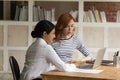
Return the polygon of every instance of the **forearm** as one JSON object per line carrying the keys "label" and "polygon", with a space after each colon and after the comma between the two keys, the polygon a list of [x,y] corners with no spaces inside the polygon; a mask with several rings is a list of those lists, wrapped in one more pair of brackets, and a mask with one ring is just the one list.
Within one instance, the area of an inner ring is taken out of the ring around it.
{"label": "forearm", "polygon": [[90,56],[86,56],[88,57],[85,57],[79,61],[85,62],[88,61],[90,61],[92,60],[92,57]]}

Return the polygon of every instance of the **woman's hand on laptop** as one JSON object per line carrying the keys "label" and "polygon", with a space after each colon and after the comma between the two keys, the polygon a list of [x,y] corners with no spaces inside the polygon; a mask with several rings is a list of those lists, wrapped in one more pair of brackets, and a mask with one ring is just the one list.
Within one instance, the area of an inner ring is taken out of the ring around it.
{"label": "woman's hand on laptop", "polygon": [[75,64],[77,66],[75,67],[80,67],[80,64],[86,63],[84,61],[78,60],[72,60],[66,63],[72,64]]}

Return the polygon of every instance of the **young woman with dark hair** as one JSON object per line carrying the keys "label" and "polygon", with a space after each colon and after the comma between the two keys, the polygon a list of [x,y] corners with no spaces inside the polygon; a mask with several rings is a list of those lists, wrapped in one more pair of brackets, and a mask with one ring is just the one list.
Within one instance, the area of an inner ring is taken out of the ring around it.
{"label": "young woman with dark hair", "polygon": [[70,68],[75,68],[75,65],[73,64],[69,64],[62,61],[59,57],[54,50],[50,44],[49,46],[50,42],[51,44],[52,42],[55,37],[55,26],[50,22],[46,20],[43,20],[39,22],[38,23],[35,27],[33,31],[31,32],[31,36],[34,38],[36,38],[35,42],[32,43],[28,49],[26,55],[24,67],[21,74],[20,79],[21,80],[42,80],[39,78],[41,78],[40,74],[43,74],[41,73],[46,72],[50,70],[51,64],[54,65],[57,70],[62,71],[69,71],[72,69]]}

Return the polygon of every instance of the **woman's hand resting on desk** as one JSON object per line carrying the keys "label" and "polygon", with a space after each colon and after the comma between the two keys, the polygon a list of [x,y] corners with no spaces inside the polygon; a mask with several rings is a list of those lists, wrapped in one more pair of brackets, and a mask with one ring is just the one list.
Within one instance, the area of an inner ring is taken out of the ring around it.
{"label": "woman's hand resting on desk", "polygon": [[72,64],[75,64],[77,66],[75,67],[80,67],[81,64],[85,63],[85,61],[77,60],[73,60],[66,63]]}
{"label": "woman's hand resting on desk", "polygon": [[75,64],[77,66],[75,67],[80,67],[80,65],[86,63],[86,61],[91,61],[91,57],[87,56],[89,57],[86,57],[80,60],[73,60],[66,62],[70,64]]}

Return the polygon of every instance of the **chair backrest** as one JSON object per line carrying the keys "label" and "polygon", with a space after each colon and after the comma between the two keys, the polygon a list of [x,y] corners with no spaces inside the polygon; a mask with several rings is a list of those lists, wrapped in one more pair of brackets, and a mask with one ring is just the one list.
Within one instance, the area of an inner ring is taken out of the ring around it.
{"label": "chair backrest", "polygon": [[19,80],[20,76],[20,69],[17,61],[14,56],[10,56],[9,59],[11,70],[13,75],[13,79],[15,80]]}

